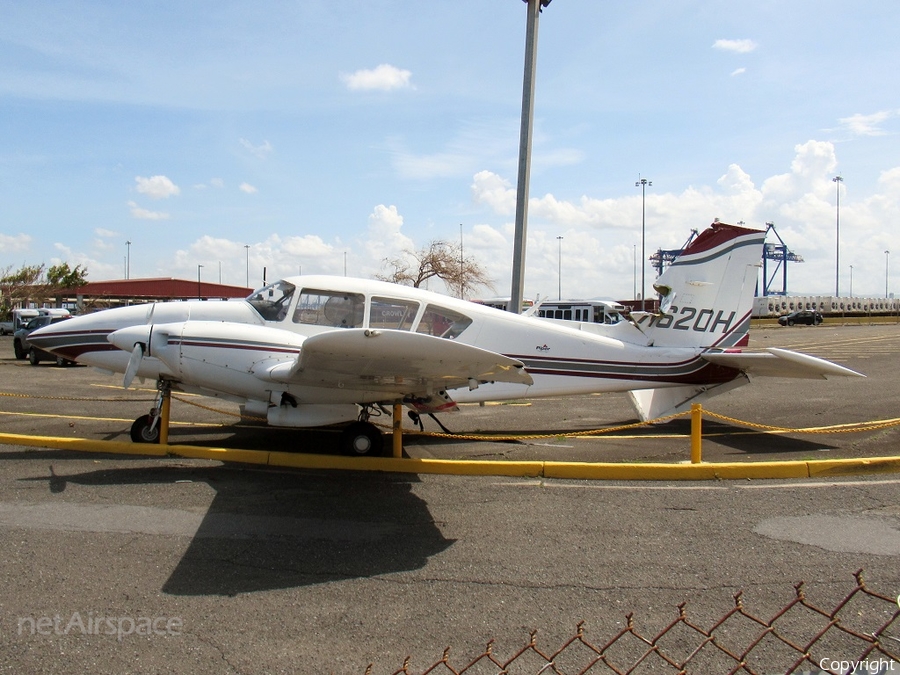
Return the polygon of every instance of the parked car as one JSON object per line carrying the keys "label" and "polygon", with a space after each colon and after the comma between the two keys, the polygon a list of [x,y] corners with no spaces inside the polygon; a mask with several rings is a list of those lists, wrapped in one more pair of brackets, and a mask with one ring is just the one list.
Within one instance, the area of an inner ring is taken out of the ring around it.
{"label": "parked car", "polygon": [[778,323],[783,326],[792,326],[796,324],[815,325],[821,324],[823,320],[823,316],[818,312],[810,310],[798,310],[782,316],[778,318]]}
{"label": "parked car", "polygon": [[56,361],[58,366],[64,366],[73,365],[73,362],[32,346],[28,341],[28,335],[39,328],[71,318],[69,315],[62,316],[42,315],[32,319],[23,327],[14,332],[14,351],[16,359],[23,359],[27,358],[32,365],[37,365],[42,361]]}

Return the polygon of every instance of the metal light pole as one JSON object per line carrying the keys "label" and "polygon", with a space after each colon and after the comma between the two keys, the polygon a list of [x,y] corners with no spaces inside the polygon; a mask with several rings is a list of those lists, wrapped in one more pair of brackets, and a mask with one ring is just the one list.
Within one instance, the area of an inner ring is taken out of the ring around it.
{"label": "metal light pole", "polygon": [[250,245],[244,245],[246,252],[246,284],[245,282],[246,287],[249,287],[249,253]]}
{"label": "metal light pole", "polygon": [[201,269],[203,266],[203,264],[198,264],[198,276],[197,274],[198,282],[198,299],[202,299],[201,282]]}
{"label": "metal light pole", "polygon": [[460,275],[460,282],[459,295],[460,299],[463,299],[464,291],[464,273],[463,232],[463,224],[459,224],[460,232],[460,250],[459,263],[460,267],[459,271]]}
{"label": "metal light pole", "polygon": [[538,27],[541,8],[548,6],[551,0],[524,0],[527,4],[527,18],[524,77],[519,149],[514,247],[512,266],[511,297],[507,310],[519,314],[521,310],[524,282],[524,268],[530,172],[531,151],[533,131],[533,116]]}
{"label": "metal light pole", "polygon": [[885,264],[885,299],[889,298],[889,259],[890,251],[885,249],[885,255],[886,259]]}
{"label": "metal light pole", "polygon": [[849,295],[851,299],[853,296],[853,270],[854,266],[850,264],[849,269],[850,267],[850,276]]}
{"label": "metal light pole", "polygon": [[640,177],[639,173],[639,180],[635,184],[636,187],[641,187],[642,195],[642,222],[641,239],[642,243],[641,262],[641,310],[645,312],[645,262],[646,258],[645,247],[645,225],[646,221],[645,214],[645,195],[646,187],[652,186],[652,182]]}
{"label": "metal light pole", "polygon": [[561,300],[561,242],[564,238],[561,236],[557,236],[558,246],[558,300]]}
{"label": "metal light pole", "polygon": [[126,265],[125,276],[126,280],[130,278],[130,247],[132,242],[130,240],[126,242],[127,253],[126,260]]}
{"label": "metal light pole", "polygon": [[632,299],[636,299],[637,290],[636,292],[637,265],[636,260],[637,260],[636,249],[636,244],[633,244],[633,288]]}
{"label": "metal light pole", "polygon": [[836,267],[835,290],[835,297],[840,297],[839,288],[839,264],[840,242],[840,185],[843,181],[842,176],[838,175],[832,179],[836,184]]}

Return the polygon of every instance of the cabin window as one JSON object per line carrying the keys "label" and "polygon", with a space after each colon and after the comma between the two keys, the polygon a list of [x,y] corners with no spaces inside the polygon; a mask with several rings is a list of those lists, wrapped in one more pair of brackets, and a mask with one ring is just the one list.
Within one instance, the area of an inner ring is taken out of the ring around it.
{"label": "cabin window", "polygon": [[369,327],[377,329],[392,329],[410,331],[419,307],[419,303],[405,300],[381,297],[372,297],[369,322]]}
{"label": "cabin window", "polygon": [[302,290],[293,317],[293,323],[349,328],[361,327],[363,321],[365,302],[363,294],[307,289]]}
{"label": "cabin window", "polygon": [[252,307],[267,321],[280,321],[286,318],[290,303],[296,289],[294,285],[284,281],[279,281],[254,292],[247,300]]}
{"label": "cabin window", "polygon": [[472,320],[468,317],[455,311],[434,305],[428,305],[417,327],[416,332],[450,339],[454,339],[458,336],[471,324]]}

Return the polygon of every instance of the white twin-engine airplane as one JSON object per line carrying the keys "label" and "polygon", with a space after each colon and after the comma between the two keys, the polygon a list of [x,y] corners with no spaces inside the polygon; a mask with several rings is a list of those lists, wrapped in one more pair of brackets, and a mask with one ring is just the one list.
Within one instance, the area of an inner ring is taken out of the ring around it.
{"label": "white twin-engine airplane", "polygon": [[862,375],[828,361],[779,348],[750,353],[739,348],[747,345],[751,310],[765,232],[716,222],[694,240],[653,285],[661,295],[660,313],[633,313],[632,320],[609,325],[554,320],[514,314],[419,289],[370,280],[325,276],[299,276],[280,280],[237,302],[167,302],[106,310],[47,326],[28,337],[35,345],[70,360],[123,374],[126,389],[135,377],[156,379],[161,396],[152,412],[135,421],[131,434],[134,441],[158,442],[158,420],[163,391],[180,390],[239,402],[246,414],[264,417],[273,426],[310,427],[350,422],[342,437],[343,450],[354,455],[378,454],[383,447],[382,433],[368,421],[370,413],[401,402],[418,413],[454,411],[457,403],[628,391],[640,418],[645,421],[690,408],[690,404],[745,384],[754,375],[819,378]]}

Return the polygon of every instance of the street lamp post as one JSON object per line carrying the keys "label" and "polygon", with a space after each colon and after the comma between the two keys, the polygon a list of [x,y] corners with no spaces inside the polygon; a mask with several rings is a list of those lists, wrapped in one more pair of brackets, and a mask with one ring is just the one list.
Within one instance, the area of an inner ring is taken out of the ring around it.
{"label": "street lamp post", "polygon": [[246,253],[246,287],[250,288],[249,287],[249,253],[250,245],[244,245]]}
{"label": "street lamp post", "polygon": [[843,181],[842,176],[838,175],[832,179],[836,186],[836,267],[835,290],[835,297],[840,297],[839,288],[839,264],[840,242],[840,185]]}
{"label": "street lamp post", "polygon": [[459,270],[460,277],[459,284],[459,295],[460,299],[463,299],[465,283],[464,280],[464,252],[463,248],[464,244],[463,239],[463,225],[461,222],[459,226],[460,230],[460,241]]}
{"label": "street lamp post", "polygon": [[850,265],[849,267],[850,271],[850,276],[849,295],[851,299],[853,296],[853,270],[854,266]]}
{"label": "street lamp post", "polygon": [[198,299],[202,299],[201,282],[201,269],[203,266],[203,264],[198,264]]}
{"label": "street lamp post", "polygon": [[564,238],[561,236],[557,236],[558,246],[558,300],[561,300],[561,242]]}
{"label": "street lamp post", "polygon": [[130,280],[130,247],[132,242],[130,240],[126,242],[126,250],[127,248],[126,263],[125,278]]}
{"label": "street lamp post", "polygon": [[885,286],[885,299],[889,298],[889,258],[890,252],[889,250],[885,250]]}
{"label": "street lamp post", "polygon": [[645,262],[646,258],[645,245],[645,195],[646,187],[652,186],[652,182],[644,178],[640,178],[635,184],[636,187],[640,187],[642,192],[642,221],[641,240],[642,244],[641,259],[641,310],[645,311]]}
{"label": "street lamp post", "polygon": [[636,244],[633,244],[633,288],[632,299],[636,299],[637,292],[636,290],[637,282],[636,284],[637,272],[637,266],[636,259],[637,261],[636,248]]}
{"label": "street lamp post", "polygon": [[524,269],[526,241],[531,155],[533,131],[533,121],[538,29],[541,8],[549,5],[551,0],[524,0],[527,4],[527,12],[524,74],[518,160],[516,210],[511,286],[511,297],[507,310],[519,315],[522,306],[525,267]]}

